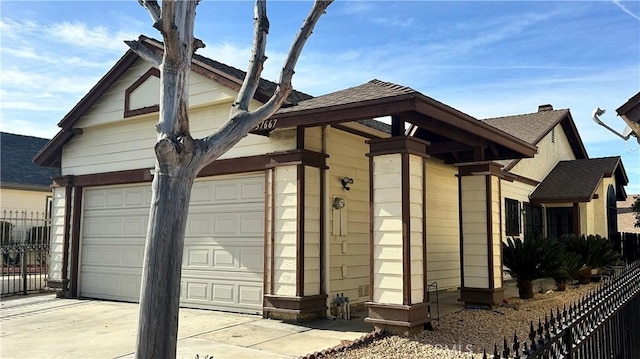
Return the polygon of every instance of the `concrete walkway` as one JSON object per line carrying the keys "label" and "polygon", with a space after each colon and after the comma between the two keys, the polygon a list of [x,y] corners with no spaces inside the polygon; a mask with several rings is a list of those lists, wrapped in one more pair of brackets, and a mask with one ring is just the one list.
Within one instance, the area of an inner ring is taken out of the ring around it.
{"label": "concrete walkway", "polygon": [[[0,311],[0,358],[133,358],[137,325],[138,304],[83,299],[57,299],[53,294],[3,298]],[[180,313],[177,358],[194,359],[198,354],[201,359],[208,355],[216,359],[237,358],[295,358],[326,349],[359,338],[373,330],[371,325],[364,322],[365,312],[355,312],[352,320],[320,320],[303,324],[289,324],[256,316],[213,311],[181,308]],[[463,309],[463,303],[458,301],[459,291],[440,291],[437,297],[440,304],[435,304],[436,296],[431,294],[431,311],[434,326],[447,324],[435,320],[439,312],[440,316]],[[517,290],[513,282],[505,282],[506,297],[517,296]]]}
{"label": "concrete walkway", "polygon": [[[56,299],[54,295],[34,296],[2,300],[0,315],[1,322],[0,357],[4,359],[13,358],[133,358],[137,325],[137,314],[138,308],[136,304],[94,300]],[[274,320],[266,320],[259,316],[181,308],[177,358],[194,359],[198,354],[201,359],[208,355],[216,359],[235,358],[294,358],[339,345],[343,341],[356,340],[373,329],[363,322],[361,318],[350,320],[319,320],[305,325],[293,325]]]}

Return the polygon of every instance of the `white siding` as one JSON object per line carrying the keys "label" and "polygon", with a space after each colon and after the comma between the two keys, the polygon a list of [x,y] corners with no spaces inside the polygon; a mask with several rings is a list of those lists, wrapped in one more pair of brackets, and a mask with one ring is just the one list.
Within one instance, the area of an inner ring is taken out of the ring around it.
{"label": "white siding", "polygon": [[[155,161],[153,147],[156,140],[155,126],[158,120],[158,112],[124,119],[124,91],[150,67],[139,62],[122,76],[80,120],[75,126],[83,129],[83,133],[75,136],[63,149],[61,175],[77,175],[144,168],[153,168]],[[212,133],[226,122],[235,93],[222,85],[192,72],[190,80],[190,126],[193,138],[200,138]],[[295,149],[295,130],[276,130],[269,136],[248,135],[221,157],[221,159],[257,155]],[[140,89],[151,89],[149,85]],[[254,101],[252,107],[259,105]]]}
{"label": "white siding", "polygon": [[320,201],[320,169],[312,167],[305,166],[305,182],[304,235],[304,296],[320,294]]}
{"label": "white siding", "polygon": [[274,253],[274,294],[284,296],[296,296],[296,259],[297,253],[296,249],[297,241],[297,195],[298,191],[297,184],[297,166],[278,167],[275,170],[275,214],[274,218],[275,224]]}
{"label": "white siding", "polygon": [[438,289],[454,289],[460,286],[460,251],[458,190],[457,167],[445,164],[438,159],[428,159],[427,164],[427,200],[426,204],[427,238],[427,283],[438,282]]}
{"label": "white siding", "polygon": [[64,230],[64,217],[66,198],[65,200],[66,187],[57,187],[53,189],[51,222],[52,224],[50,246],[50,262],[49,279],[54,280],[58,280],[62,279],[63,262]]}
{"label": "white siding", "polygon": [[[341,197],[345,198],[347,205],[341,210],[346,211],[347,236],[333,235],[330,230],[327,234],[329,249],[329,275],[327,292],[331,301],[338,294],[342,293],[350,298],[351,303],[362,302],[369,300],[369,273],[370,269],[369,260],[370,223],[369,216],[369,159],[366,155],[370,148],[365,142],[365,138],[332,128],[327,128],[326,152],[329,156],[327,163],[328,167],[326,185],[329,204],[334,197]],[[354,182],[350,187],[349,191],[344,190],[340,182],[343,177],[353,178]],[[332,208],[328,208],[328,228],[333,228]]]}
{"label": "white siding", "polygon": [[379,303],[403,304],[403,284],[402,215],[402,187],[398,184],[402,183],[401,154],[377,155],[373,160],[374,194],[373,217],[373,256],[374,266],[373,270],[374,276],[373,301]]}
{"label": "white siding", "polygon": [[461,180],[462,189],[461,193],[463,232],[464,244],[464,285],[467,287],[484,288],[489,288],[487,261],[487,250],[486,195],[485,176],[464,176]]}
{"label": "white siding", "polygon": [[409,155],[409,177],[410,227],[410,236],[409,240],[410,250],[410,258],[405,258],[405,260],[410,260],[411,282],[411,303],[421,303],[424,299],[424,289],[425,285],[424,274],[424,269],[423,246],[423,203],[424,173],[425,171],[423,158],[415,155]]}

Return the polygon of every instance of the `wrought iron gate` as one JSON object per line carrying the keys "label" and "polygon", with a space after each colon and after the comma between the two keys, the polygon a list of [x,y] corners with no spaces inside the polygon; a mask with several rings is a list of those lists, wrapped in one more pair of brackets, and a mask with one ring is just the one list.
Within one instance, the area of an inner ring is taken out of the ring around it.
{"label": "wrought iron gate", "polygon": [[0,237],[2,258],[0,267],[2,271],[0,276],[1,282],[1,295],[24,294],[35,291],[44,291],[48,274],[50,259],[49,251],[50,247],[51,224],[50,219],[44,212],[10,211],[5,210],[0,215]]}

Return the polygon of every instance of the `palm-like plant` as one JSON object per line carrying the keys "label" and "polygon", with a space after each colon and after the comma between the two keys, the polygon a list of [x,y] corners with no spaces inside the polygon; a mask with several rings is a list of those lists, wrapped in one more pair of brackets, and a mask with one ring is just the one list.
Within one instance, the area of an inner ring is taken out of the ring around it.
{"label": "palm-like plant", "polygon": [[561,262],[557,269],[553,274],[552,277],[554,280],[557,287],[558,291],[566,291],[567,282],[576,278],[577,278],[580,271],[583,267],[582,260],[581,256],[571,252],[563,252],[561,258]]}
{"label": "palm-like plant", "polygon": [[520,298],[525,299],[533,298],[533,280],[552,276],[557,271],[561,261],[560,257],[563,251],[563,247],[560,241],[547,239],[540,237],[535,238],[529,238],[524,241],[518,238],[508,238],[507,243],[503,243],[503,264],[507,268],[506,272],[516,279]]}
{"label": "palm-like plant", "polygon": [[620,256],[613,248],[612,242],[598,235],[581,236],[571,235],[566,235],[561,238],[566,247],[566,251],[577,254],[581,260],[583,268],[580,272],[579,278],[580,284],[585,284],[589,283],[591,276],[591,270],[598,268],[607,268],[615,265],[620,261]]}

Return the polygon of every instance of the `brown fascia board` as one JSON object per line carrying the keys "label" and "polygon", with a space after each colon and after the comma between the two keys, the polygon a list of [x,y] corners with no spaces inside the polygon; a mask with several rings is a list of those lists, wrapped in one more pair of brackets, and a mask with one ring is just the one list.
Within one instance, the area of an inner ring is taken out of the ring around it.
{"label": "brown fascia board", "polygon": [[84,113],[104,94],[108,88],[116,82],[118,78],[124,74],[139,58],[133,51],[128,50],[116,63],[70,111],[56,124],[62,129],[34,156],[33,162],[41,166],[54,167],[59,167],[60,163],[60,158],[62,147],[74,136],[73,127]]}
{"label": "brown fascia board", "polygon": [[586,197],[564,198],[539,198],[531,199],[531,203],[536,204],[546,204],[569,203],[579,203],[590,202],[592,198],[592,196],[590,197]]}
{"label": "brown fascia board", "polygon": [[626,102],[617,109],[616,110],[617,114],[620,116],[624,116],[633,109],[639,107],[640,107],[640,92],[639,92],[633,96]]}
{"label": "brown fascia board", "polygon": [[519,153],[526,157],[533,157],[537,152],[537,147],[526,142],[510,134],[500,130],[456,109],[421,94],[417,95],[416,111],[435,119],[444,120],[448,123],[471,133],[474,133],[486,139],[506,147]]}
{"label": "brown fascia board", "polygon": [[576,156],[576,159],[588,159],[589,157],[580,136],[574,121],[573,121],[571,113],[567,109],[567,114],[561,119],[560,123],[564,131],[567,136],[575,156]]}
{"label": "brown fascia board", "polygon": [[390,115],[394,113],[398,113],[415,110],[415,94],[405,94],[401,95],[345,104],[315,108],[297,111],[289,111],[281,114],[277,113],[270,118],[278,120],[276,128],[287,128],[299,126],[314,126],[318,125],[353,121],[373,118]]}

